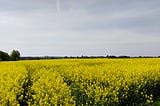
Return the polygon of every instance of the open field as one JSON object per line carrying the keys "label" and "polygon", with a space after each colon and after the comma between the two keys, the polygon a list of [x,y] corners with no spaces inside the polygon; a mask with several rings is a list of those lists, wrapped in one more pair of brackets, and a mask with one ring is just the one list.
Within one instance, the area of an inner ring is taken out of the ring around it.
{"label": "open field", "polygon": [[160,59],[150,58],[152,59],[68,59],[46,60],[27,61],[7,62],[0,62],[0,105],[5,106],[30,105],[34,106],[67,105],[65,106],[84,105],[114,106],[137,105],[149,105],[154,103],[160,96]]}

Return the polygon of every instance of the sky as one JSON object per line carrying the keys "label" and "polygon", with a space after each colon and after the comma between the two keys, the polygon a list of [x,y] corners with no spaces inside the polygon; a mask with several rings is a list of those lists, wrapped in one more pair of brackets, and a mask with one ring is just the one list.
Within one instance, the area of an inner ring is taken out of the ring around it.
{"label": "sky", "polygon": [[0,50],[7,52],[10,54],[13,49],[18,50],[21,54],[21,56],[79,56],[84,55],[88,56],[113,55],[146,56],[159,56],[160,54],[160,0],[0,0]]}

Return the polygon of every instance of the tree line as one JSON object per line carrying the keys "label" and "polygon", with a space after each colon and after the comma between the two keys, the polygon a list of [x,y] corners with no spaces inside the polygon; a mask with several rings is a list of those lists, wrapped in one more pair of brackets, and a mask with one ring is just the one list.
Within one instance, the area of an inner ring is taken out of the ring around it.
{"label": "tree line", "polygon": [[7,53],[3,51],[0,51],[0,61],[15,61],[20,60],[20,52],[17,50],[13,50],[10,55]]}
{"label": "tree line", "polygon": [[139,56],[135,57],[127,56],[123,55],[125,56],[116,56],[112,55],[100,56],[82,56],[84,55],[80,56],[61,56],[63,57],[59,56],[40,56],[40,57],[38,56],[34,57],[36,56],[32,57],[34,56],[26,57],[22,57],[20,56],[20,52],[17,50],[13,50],[10,55],[7,53],[3,51],[0,51],[0,61],[10,61],[25,60],[34,60],[49,59],[71,59],[69,58],[74,59],[79,59],[90,58],[88,59],[94,58],[92,59],[97,58],[109,58],[113,59],[116,58],[114,59],[119,58],[124,58],[122,59],[127,58],[160,58],[160,56]]}
{"label": "tree line", "polygon": [[31,57],[33,56],[26,57],[22,57],[19,59],[24,60],[37,60],[52,59],[88,59],[101,58],[116,59],[120,59],[135,58],[160,58],[160,56],[136,56],[134,57],[122,55],[120,56],[109,55],[105,55],[107,56],[37,56]]}

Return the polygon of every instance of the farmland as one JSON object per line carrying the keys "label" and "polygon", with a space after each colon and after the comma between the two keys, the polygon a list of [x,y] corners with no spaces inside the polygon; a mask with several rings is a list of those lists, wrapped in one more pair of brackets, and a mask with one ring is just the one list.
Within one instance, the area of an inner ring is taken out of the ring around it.
{"label": "farmland", "polygon": [[66,59],[44,60],[34,60],[11,62],[0,62],[0,104],[3,106],[9,105],[14,106],[20,105],[21,106],[27,105],[32,106],[38,106],[63,105],[70,106],[79,105],[77,106],[86,105],[104,106],[139,105],[150,105],[157,101],[160,96],[160,59],[152,58],[145,58],[141,59],[135,58],[130,59]]}

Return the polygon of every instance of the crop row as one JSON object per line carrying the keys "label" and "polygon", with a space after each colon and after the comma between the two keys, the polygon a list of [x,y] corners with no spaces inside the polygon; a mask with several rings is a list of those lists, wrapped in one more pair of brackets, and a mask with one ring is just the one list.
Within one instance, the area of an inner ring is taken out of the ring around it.
{"label": "crop row", "polygon": [[72,106],[76,105],[81,106],[81,105],[110,106],[146,105],[150,105],[154,103],[160,96],[160,60],[158,59],[102,59],[72,59],[74,60],[69,59],[67,60],[50,60],[28,61],[10,62],[6,62],[0,63],[0,105],[4,106],[8,105],[13,106],[21,105],[20,106],[57,106],[61,105]]}

